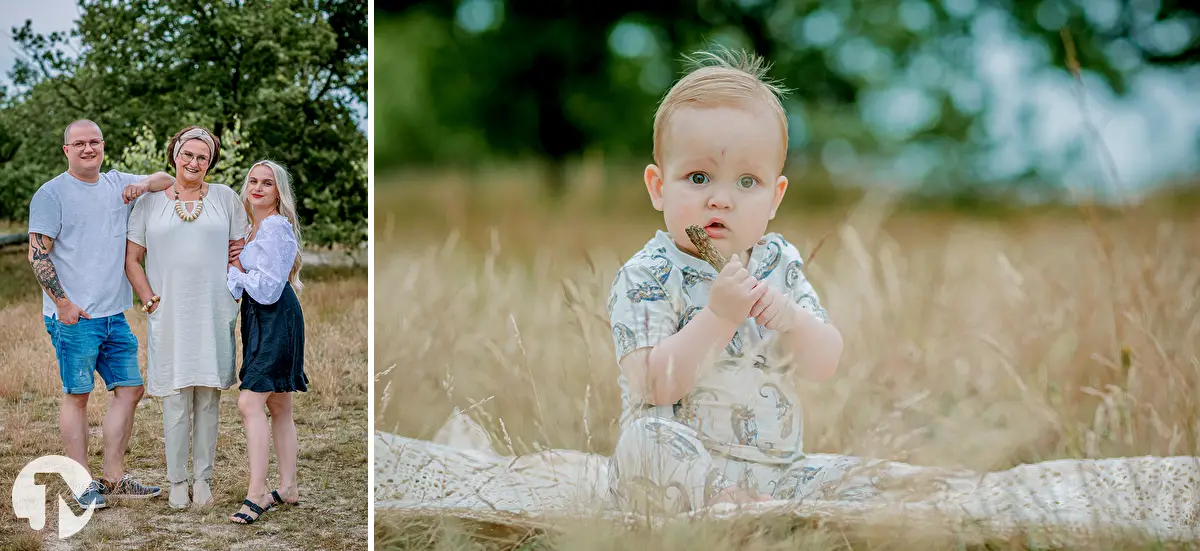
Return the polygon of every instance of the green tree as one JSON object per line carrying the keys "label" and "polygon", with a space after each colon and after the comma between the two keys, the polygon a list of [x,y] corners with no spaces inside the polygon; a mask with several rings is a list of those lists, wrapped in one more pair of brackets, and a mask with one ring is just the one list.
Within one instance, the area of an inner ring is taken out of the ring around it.
{"label": "green tree", "polygon": [[[36,35],[28,22],[12,34],[25,57],[11,73],[17,91],[0,112],[0,139],[11,135],[17,151],[0,172],[0,217],[24,219],[23,209],[34,188],[64,167],[58,142],[62,127],[75,118],[91,118],[103,126],[110,155],[132,143],[142,127],[165,139],[187,124],[207,124],[220,136],[239,120],[248,144],[241,152],[247,162],[268,157],[286,166],[294,176],[299,214],[306,227],[306,238],[317,244],[359,244],[366,239],[367,177],[357,164],[366,158],[366,137],[357,124],[353,108],[366,103],[366,2],[362,0],[178,2],[142,0],[81,0],[79,25],[70,33],[82,46],[77,57],[64,54],[65,34]],[[237,187],[246,168],[225,157],[212,174]],[[19,168],[16,175],[3,175],[11,165]],[[166,168],[165,155],[159,155],[160,167]]]}

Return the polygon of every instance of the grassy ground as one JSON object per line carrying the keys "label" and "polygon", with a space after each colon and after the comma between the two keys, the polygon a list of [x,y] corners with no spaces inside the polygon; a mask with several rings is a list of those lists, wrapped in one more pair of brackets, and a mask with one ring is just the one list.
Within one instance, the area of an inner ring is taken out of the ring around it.
{"label": "grassy ground", "polygon": [[[1200,359],[1200,219],[1179,212],[1149,207],[1092,220],[1071,209],[976,218],[945,212],[896,212],[869,200],[844,210],[809,213],[790,196],[770,230],[783,232],[805,255],[817,253],[806,271],[847,341],[840,372],[832,381],[800,387],[808,451],[871,455],[920,464],[991,470],[1052,458],[1195,454],[1200,450]],[[543,447],[611,453],[620,406],[605,301],[616,268],[661,226],[661,217],[649,205],[636,173],[621,191],[607,191],[579,174],[580,194],[550,208],[529,193],[519,174],[495,173],[474,181],[467,176],[413,175],[405,187],[377,186],[376,278],[389,286],[376,296],[376,370],[399,366],[375,383],[376,428],[412,437],[429,437],[454,409],[492,398],[470,414],[493,435],[503,453],[524,453]],[[438,520],[418,522],[378,515],[374,537],[384,548],[611,549],[642,543],[667,549],[927,548],[923,542],[820,528],[718,525],[651,532],[585,524],[535,532]],[[952,540],[930,548],[954,548]]]}
{"label": "grassy ground", "polygon": [[[307,337],[306,368],[311,383],[309,392],[294,397],[299,446],[299,476],[302,507],[269,511],[252,526],[234,525],[226,519],[242,503],[248,483],[244,432],[236,405],[236,386],[223,394],[213,487],[215,503],[207,509],[175,511],[168,506],[160,401],[147,395],[139,405],[125,465],[139,480],[164,487],[164,493],[154,500],[123,504],[97,512],[83,531],[65,542],[57,541],[56,505],[49,505],[47,525],[41,532],[33,532],[26,521],[15,519],[5,490],[4,520],[0,524],[0,547],[7,549],[231,549],[367,549],[367,394],[366,317],[367,281],[365,269],[310,268],[304,272],[307,286],[301,298],[305,312]],[[23,464],[44,454],[63,454],[57,423],[60,386],[54,354],[42,324],[38,289],[20,246],[0,249],[0,378],[0,477],[6,490]],[[94,391],[89,402],[91,468],[98,470],[102,463],[101,422],[109,396]],[[145,317],[136,309],[126,313],[140,342],[143,367],[145,363]],[[67,491],[63,483],[47,476],[48,496]],[[278,484],[273,456],[267,485]]]}

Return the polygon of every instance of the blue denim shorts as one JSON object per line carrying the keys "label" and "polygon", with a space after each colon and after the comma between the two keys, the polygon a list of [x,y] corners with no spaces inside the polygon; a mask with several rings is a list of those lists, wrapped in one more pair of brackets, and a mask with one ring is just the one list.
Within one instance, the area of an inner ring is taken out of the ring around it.
{"label": "blue denim shorts", "polygon": [[45,326],[56,352],[64,394],[88,394],[94,389],[94,373],[99,373],[109,392],[119,386],[133,387],[143,385],[138,359],[138,342],[131,330],[123,313],[111,316],[91,319],[80,318],[76,324],[63,324],[53,317],[44,316]]}

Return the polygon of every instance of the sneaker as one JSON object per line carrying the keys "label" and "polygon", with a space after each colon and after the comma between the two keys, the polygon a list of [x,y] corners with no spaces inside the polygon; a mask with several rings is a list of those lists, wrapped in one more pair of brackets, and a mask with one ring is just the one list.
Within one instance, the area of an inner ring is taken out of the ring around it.
{"label": "sneaker", "polygon": [[171,483],[171,490],[169,496],[169,505],[175,509],[182,509],[187,507],[189,503],[189,486],[187,482]]}
{"label": "sneaker", "polygon": [[90,506],[94,506],[95,510],[107,507],[106,501],[102,494],[104,493],[104,485],[98,480],[92,480],[83,490],[82,492],[74,496],[75,501],[82,509],[86,509]]}
{"label": "sneaker", "polygon": [[195,481],[192,488],[193,498],[193,503],[198,506],[205,506],[210,504],[213,498],[210,485],[208,481],[203,479],[200,479]]}
{"label": "sneaker", "polygon": [[118,498],[150,498],[158,496],[161,492],[161,488],[156,486],[145,485],[133,479],[130,474],[126,474],[109,488],[108,483],[102,484],[102,493],[111,496]]}

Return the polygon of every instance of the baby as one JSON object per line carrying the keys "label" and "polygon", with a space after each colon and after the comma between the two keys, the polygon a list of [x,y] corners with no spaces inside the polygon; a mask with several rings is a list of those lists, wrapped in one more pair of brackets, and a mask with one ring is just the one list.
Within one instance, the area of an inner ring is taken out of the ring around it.
{"label": "baby", "polygon": [[[802,464],[802,422],[793,377],[821,381],[836,373],[843,342],[802,271],[803,259],[797,249],[778,234],[765,232],[784,196],[789,181],[781,175],[787,152],[787,121],[777,87],[764,79],[765,67],[761,57],[713,53],[669,90],[655,115],[653,163],[645,169],[644,178],[653,206],[664,214],[666,231],[660,231],[618,271],[611,290],[609,314],[620,371],[623,408],[620,437],[612,461],[613,494],[623,509],[682,513],[720,502],[793,498],[819,482]],[[701,227],[729,263],[718,273],[700,257],[685,230],[690,224]]]}

